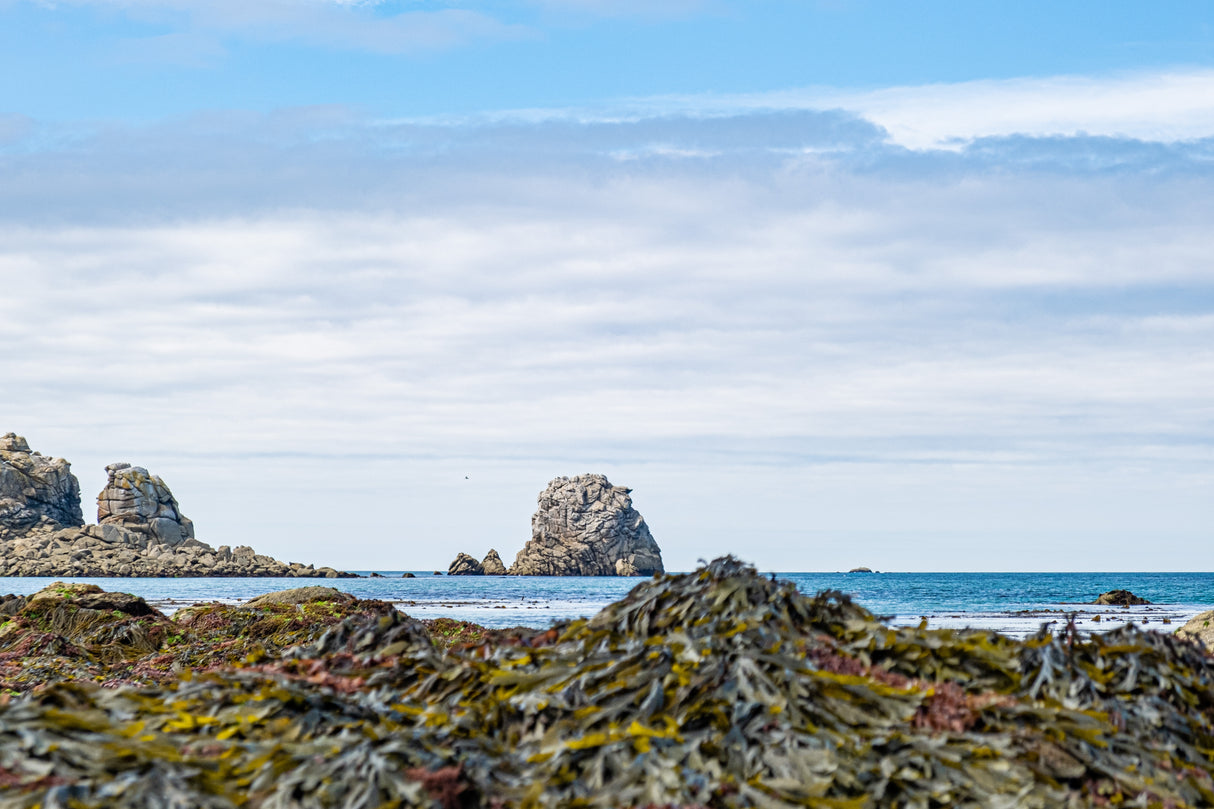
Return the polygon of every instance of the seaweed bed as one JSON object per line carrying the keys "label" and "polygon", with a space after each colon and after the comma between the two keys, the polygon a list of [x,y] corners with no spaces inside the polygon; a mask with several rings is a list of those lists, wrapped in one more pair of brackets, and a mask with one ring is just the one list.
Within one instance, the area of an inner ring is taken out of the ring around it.
{"label": "seaweed bed", "polygon": [[535,630],[491,632],[457,622],[418,623],[383,603],[341,597],[247,606],[198,605],[167,619],[136,598],[81,585],[56,585],[35,596],[0,600],[0,686],[0,809],[36,807],[266,807],[723,807],[971,807],[1202,806],[1214,805],[1214,672],[1202,646],[1132,626],[1082,639],[1071,627],[1018,641],[991,632],[892,628],[837,592],[808,597],[727,557],[686,575],[655,577],[592,618]]}

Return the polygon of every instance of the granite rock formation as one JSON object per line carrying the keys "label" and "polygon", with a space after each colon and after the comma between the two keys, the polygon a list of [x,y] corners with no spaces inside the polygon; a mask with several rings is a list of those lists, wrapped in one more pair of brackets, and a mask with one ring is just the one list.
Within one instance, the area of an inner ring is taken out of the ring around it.
{"label": "granite rock formation", "polygon": [[506,575],[508,571],[500,557],[495,549],[490,549],[481,564],[482,570],[484,575]]}
{"label": "granite rock formation", "polygon": [[69,463],[63,459],[46,457],[31,451],[25,439],[11,432],[0,437],[0,541],[23,536],[33,531],[51,531],[84,524],[80,501],[80,490],[78,481],[71,471]]}
{"label": "granite rock formation", "polygon": [[633,508],[629,489],[611,484],[604,475],[588,474],[554,479],[538,497],[538,509],[532,519],[532,538],[519,553],[509,572],[514,575],[646,576],[664,572],[660,551],[641,515]]}
{"label": "granite rock formation", "polygon": [[447,575],[483,575],[484,571],[480,562],[470,555],[460,552],[450,565],[448,571]]}
{"label": "granite rock formation", "polygon": [[52,531],[31,533],[10,541],[0,541],[0,576],[181,577],[269,577],[344,578],[353,576],[330,568],[283,562],[255,552],[251,547],[222,545],[216,548],[195,539],[188,539],[175,546],[169,546],[148,535],[113,525],[88,525]]}
{"label": "granite rock formation", "polygon": [[1207,610],[1196,615],[1175,632],[1176,636],[1181,638],[1199,641],[1208,648],[1214,648],[1214,611]]}
{"label": "granite rock formation", "polygon": [[181,514],[179,506],[168,487],[160,477],[149,473],[146,469],[125,463],[116,463],[106,467],[108,478],[106,486],[98,496],[98,524],[103,525],[117,525],[134,532],[148,535],[162,544],[175,548],[186,540],[195,538],[193,523]]}
{"label": "granite rock formation", "polygon": [[0,438],[0,576],[191,577],[300,577],[341,578],[353,576],[327,567],[286,563],[255,552],[250,546],[213,547],[194,538],[193,522],[181,515],[180,508],[164,481],[142,468],[123,463],[107,466],[108,482],[98,497],[98,525],[85,525],[81,511],[79,485],[66,461],[46,458],[30,450],[25,439],[10,433]]}

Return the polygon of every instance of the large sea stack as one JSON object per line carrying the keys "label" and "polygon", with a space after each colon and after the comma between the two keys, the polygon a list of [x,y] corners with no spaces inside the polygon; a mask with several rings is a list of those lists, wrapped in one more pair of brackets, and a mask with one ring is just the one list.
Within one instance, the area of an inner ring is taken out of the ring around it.
{"label": "large sea stack", "polygon": [[664,572],[660,549],[654,540],[644,519],[632,506],[631,489],[612,485],[605,476],[597,474],[555,478],[538,497],[538,509],[532,519],[532,538],[519,553],[509,571],[511,575],[626,576],[647,576]]}
{"label": "large sea stack", "polygon": [[84,524],[79,483],[67,461],[59,458],[49,458],[31,451],[26,439],[8,432],[0,438],[0,540],[14,539],[36,531],[45,532]]}
{"label": "large sea stack", "polygon": [[164,481],[158,476],[150,474],[146,469],[126,463],[116,463],[106,467],[108,478],[107,485],[98,496],[98,524],[103,525],[118,525],[135,532],[147,534],[164,544],[174,548],[194,536],[193,522],[181,514],[179,505]]}

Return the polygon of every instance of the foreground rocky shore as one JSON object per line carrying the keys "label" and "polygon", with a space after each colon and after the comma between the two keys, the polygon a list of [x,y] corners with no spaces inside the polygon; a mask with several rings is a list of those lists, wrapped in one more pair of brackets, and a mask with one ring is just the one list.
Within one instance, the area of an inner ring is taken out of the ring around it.
{"label": "foreground rocky shore", "polygon": [[1214,801],[1214,667],[1200,644],[1131,627],[1084,639],[1070,628],[1019,642],[990,632],[891,628],[837,592],[807,597],[731,559],[720,559],[688,575],[655,577],[594,617],[539,630],[484,633],[466,625],[418,623],[380,602],[359,601],[324,587],[272,595],[240,607],[201,604],[165,618],[137,598],[66,584],[0,603],[7,620],[0,629],[0,683],[11,693],[0,705],[0,808],[73,807],[523,807],[930,807],[1210,806]]}

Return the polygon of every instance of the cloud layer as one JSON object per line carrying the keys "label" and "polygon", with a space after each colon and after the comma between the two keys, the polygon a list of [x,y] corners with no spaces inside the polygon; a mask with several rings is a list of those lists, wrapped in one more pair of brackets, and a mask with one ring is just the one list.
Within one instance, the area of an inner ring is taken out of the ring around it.
{"label": "cloud layer", "polygon": [[911,148],[953,147],[975,138],[1017,135],[1044,136],[1096,136],[1164,142],[1209,138],[1214,131],[1214,111],[1208,101],[1214,91],[1214,70],[1185,70],[1124,73],[1112,76],[1071,76],[994,80],[886,88],[864,92],[845,92],[818,90],[764,94],[750,97],[749,102],[774,107],[834,104],[855,111],[887,129],[895,141]]}
{"label": "cloud layer", "polygon": [[944,149],[908,149],[891,130],[852,112],[801,109],[587,119],[569,114],[446,122],[369,122],[336,107],[265,115],[212,115],[147,126],[54,126],[13,118],[0,121],[0,282],[6,292],[0,339],[7,365],[1,429],[23,431],[41,451],[71,457],[90,492],[112,460],[142,462],[166,477],[205,540],[348,567],[442,567],[458,551],[512,553],[523,544],[534,496],[552,476],[600,470],[631,486],[673,568],[744,547],[759,564],[786,569],[901,568],[1209,567],[1194,541],[1210,528],[1214,449],[1214,244],[1209,141],[1017,135],[970,125],[971,141]]}

